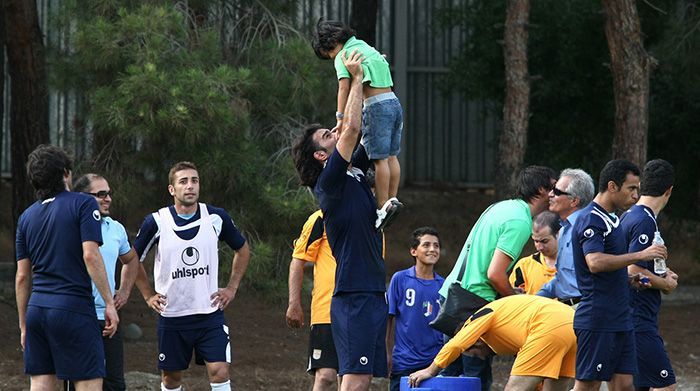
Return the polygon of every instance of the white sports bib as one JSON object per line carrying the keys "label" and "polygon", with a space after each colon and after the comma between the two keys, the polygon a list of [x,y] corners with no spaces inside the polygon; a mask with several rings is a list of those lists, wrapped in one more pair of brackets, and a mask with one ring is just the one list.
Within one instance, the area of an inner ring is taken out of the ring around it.
{"label": "white sports bib", "polygon": [[[211,306],[210,296],[218,290],[218,237],[213,226],[210,215],[205,204],[199,203],[200,219],[181,227],[177,226],[168,207],[162,208],[157,212],[160,225],[160,239],[156,250],[154,266],[155,286],[156,292],[166,296],[167,304],[161,315],[165,317],[177,317],[196,314],[206,314],[214,312],[217,308]],[[187,230],[199,226],[197,234],[190,240],[183,240],[175,232]]]}

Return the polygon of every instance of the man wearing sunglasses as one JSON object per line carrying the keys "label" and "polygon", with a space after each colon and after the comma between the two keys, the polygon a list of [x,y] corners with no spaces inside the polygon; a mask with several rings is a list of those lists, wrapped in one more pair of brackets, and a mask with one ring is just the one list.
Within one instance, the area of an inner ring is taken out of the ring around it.
{"label": "man wearing sunglasses", "polygon": [[[99,209],[103,242],[99,249],[104,263],[110,290],[114,296],[114,303],[117,310],[121,309],[127,302],[138,271],[138,257],[129,242],[124,226],[110,217],[110,208],[113,194],[106,179],[98,174],[90,173],[82,176],[73,182],[73,191],[90,195],[96,199]],[[121,328],[111,337],[103,337],[103,342],[105,357],[106,376],[103,381],[103,390],[121,391],[126,389],[124,378],[123,361],[123,341]],[[101,326],[104,327],[105,319],[105,303],[93,282],[92,288],[97,318]],[[116,290],[115,276],[118,259],[123,265],[121,272],[120,289]],[[75,390],[73,382],[67,382],[68,389]]]}
{"label": "man wearing sunglasses", "polygon": [[558,215],[561,222],[561,227],[558,238],[558,248],[556,264],[557,272],[553,279],[543,285],[537,294],[544,297],[555,298],[562,302],[575,308],[580,301],[581,297],[576,280],[572,250],[572,228],[580,214],[580,210],[590,203],[594,195],[594,183],[589,174],[582,170],[568,168],[562,171],[558,180],[549,195],[549,210]]}

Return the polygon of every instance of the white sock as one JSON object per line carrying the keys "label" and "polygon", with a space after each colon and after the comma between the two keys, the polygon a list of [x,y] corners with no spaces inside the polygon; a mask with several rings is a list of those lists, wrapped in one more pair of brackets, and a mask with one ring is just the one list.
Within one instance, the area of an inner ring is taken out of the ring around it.
{"label": "white sock", "polygon": [[161,381],[161,391],[182,391],[181,385],[176,388],[166,388],[166,387]]}
{"label": "white sock", "polygon": [[225,382],[221,383],[210,383],[211,389],[213,391],[231,391],[230,383],[230,379]]}

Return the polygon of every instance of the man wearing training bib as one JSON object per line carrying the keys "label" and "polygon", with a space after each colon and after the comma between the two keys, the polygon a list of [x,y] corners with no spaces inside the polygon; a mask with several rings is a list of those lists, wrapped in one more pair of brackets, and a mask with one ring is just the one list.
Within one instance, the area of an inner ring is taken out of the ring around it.
{"label": "man wearing training bib", "polygon": [[[229,367],[231,356],[228,328],[225,323],[223,311],[234,298],[249,261],[249,249],[245,239],[241,234],[226,211],[220,208],[198,202],[200,181],[196,166],[190,162],[178,162],[170,169],[168,189],[174,200],[174,205],[160,209],[146,217],[136,238],[134,246],[142,261],[152,247],[156,248],[154,264],[155,293],[150,286],[142,266],[136,284],[150,307],[160,314],[158,325],[158,339],[159,345],[158,366],[162,373],[161,390],[181,390],[182,371],[188,368],[194,350],[196,364],[206,365],[212,391],[230,391]],[[218,240],[226,242],[235,252],[232,263],[230,280],[225,288],[218,288]]]}

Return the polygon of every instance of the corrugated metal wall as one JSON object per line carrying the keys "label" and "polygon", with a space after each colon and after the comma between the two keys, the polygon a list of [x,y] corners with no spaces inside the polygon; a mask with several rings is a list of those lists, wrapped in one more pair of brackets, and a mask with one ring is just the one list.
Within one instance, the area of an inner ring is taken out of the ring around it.
{"label": "corrugated metal wall", "polygon": [[[494,135],[499,124],[488,114],[487,103],[467,100],[458,93],[444,94],[437,83],[448,71],[449,60],[456,54],[465,38],[462,29],[439,29],[434,22],[436,8],[464,3],[469,0],[379,0],[379,14],[377,22],[377,49],[387,54],[394,73],[395,90],[402,102],[405,114],[403,149],[401,157],[404,182],[417,184],[446,183],[473,186],[487,186],[492,182],[495,154]],[[89,155],[90,126],[81,114],[84,103],[81,95],[75,92],[58,93],[50,92],[49,111],[51,141],[74,152],[77,158]],[[295,24],[300,27],[313,25],[320,16],[349,21],[351,0],[299,0]],[[41,27],[47,41],[62,48],[68,44],[68,33],[50,28],[47,16],[51,8],[58,6],[56,1],[38,0]],[[5,116],[2,122],[3,132],[3,151],[0,163],[3,175],[9,174],[9,81],[6,75]]]}
{"label": "corrugated metal wall", "polygon": [[[79,160],[90,154],[90,142],[92,134],[91,129],[83,111],[84,103],[84,97],[76,91],[59,92],[49,88],[48,110],[50,142],[63,147],[70,152]],[[55,29],[51,23],[49,15],[58,8],[60,2],[48,0],[37,0],[37,5],[40,27],[43,34],[45,45],[64,50],[68,47],[70,35],[69,28],[63,29]],[[11,107],[10,92],[10,82],[7,63],[5,68],[4,115],[2,122],[2,158],[0,162],[0,172],[3,177],[9,177],[11,169],[10,153],[11,149],[10,126],[10,111]]]}
{"label": "corrugated metal wall", "polygon": [[[405,116],[404,141],[401,159],[403,180],[407,183],[421,184],[444,183],[472,186],[488,186],[492,183],[495,154],[495,131],[500,125],[494,118],[487,102],[466,100],[461,93],[444,93],[439,86],[439,82],[448,72],[448,64],[451,58],[457,54],[466,37],[462,28],[445,29],[436,26],[435,15],[438,8],[455,5],[463,5],[469,0],[379,0],[379,15],[377,23],[377,49],[387,54],[394,74],[395,90],[403,104]],[[331,19],[339,19],[348,22],[350,18],[350,0],[329,1],[319,0],[301,0],[297,20],[298,25],[313,23],[321,16]]]}

